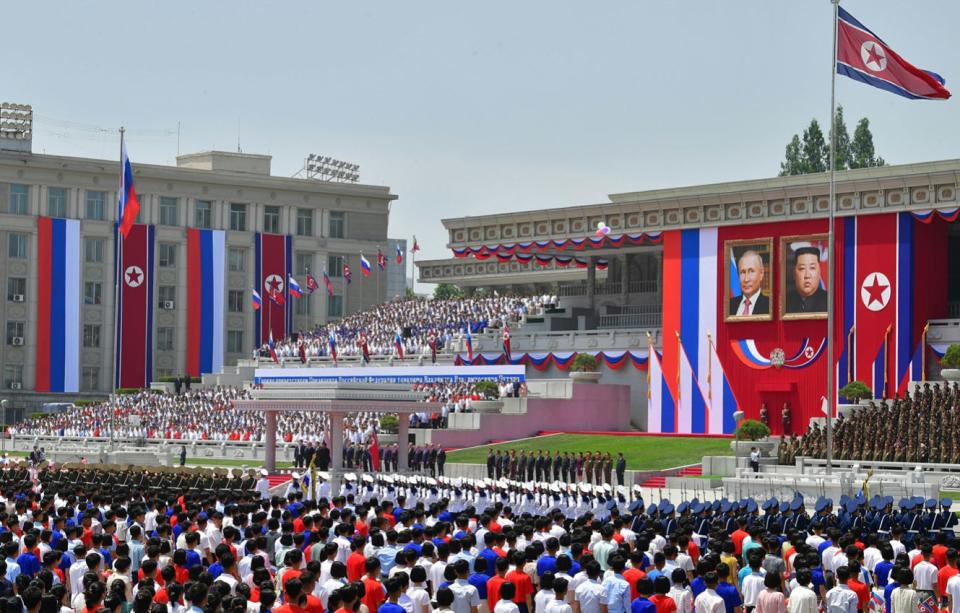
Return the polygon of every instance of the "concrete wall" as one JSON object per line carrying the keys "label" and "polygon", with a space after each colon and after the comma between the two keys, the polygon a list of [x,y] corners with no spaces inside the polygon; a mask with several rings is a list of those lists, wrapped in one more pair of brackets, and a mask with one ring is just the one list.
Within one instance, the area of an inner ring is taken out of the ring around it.
{"label": "concrete wall", "polygon": [[534,435],[543,430],[583,430],[622,431],[630,429],[630,389],[627,385],[597,384],[572,384],[572,396],[568,399],[527,397],[527,412],[522,414],[479,414],[479,429],[449,430],[432,430],[432,442],[447,447],[461,448],[486,444],[493,440],[510,440]]}

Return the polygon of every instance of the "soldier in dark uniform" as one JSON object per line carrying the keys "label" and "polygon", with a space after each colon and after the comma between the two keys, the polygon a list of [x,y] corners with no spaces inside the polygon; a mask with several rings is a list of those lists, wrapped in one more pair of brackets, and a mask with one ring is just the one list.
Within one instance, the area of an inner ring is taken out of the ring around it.
{"label": "soldier in dark uniform", "polygon": [[429,469],[431,477],[437,477],[436,473],[437,453],[438,451],[436,446],[432,446],[428,451],[429,457],[428,461],[429,465]]}
{"label": "soldier in dark uniform", "polygon": [[626,462],[622,452],[619,452],[617,457],[616,466],[617,484],[621,486],[624,485],[625,472],[626,468]]}
{"label": "soldier in dark uniform", "polygon": [[344,463],[347,468],[353,468],[354,464],[354,459],[355,451],[352,444],[345,445],[344,456]]}
{"label": "soldier in dark uniform", "polygon": [[535,470],[536,466],[536,461],[532,454],[527,458],[526,480],[530,481],[534,481]]}
{"label": "soldier in dark uniform", "polygon": [[446,460],[446,454],[445,450],[440,446],[437,451],[436,461],[437,469],[437,474],[440,476],[444,476],[444,467]]}
{"label": "soldier in dark uniform", "polygon": [[603,467],[604,483],[612,484],[612,477],[613,461],[610,453],[608,452],[604,455],[603,463]]}
{"label": "soldier in dark uniform", "polygon": [[496,474],[495,467],[496,461],[497,459],[494,453],[493,449],[490,449],[486,458],[487,476],[490,479],[499,479],[499,474]]}
{"label": "soldier in dark uniform", "polygon": [[525,480],[527,472],[527,458],[526,454],[524,450],[522,450],[517,458],[516,469],[517,475],[520,480]]}
{"label": "soldier in dark uniform", "polygon": [[539,482],[544,481],[543,477],[544,473],[545,464],[542,450],[537,452],[537,454],[534,463],[534,481]]}
{"label": "soldier in dark uniform", "polygon": [[316,450],[312,441],[306,447],[304,455],[304,463],[305,467],[309,467],[314,460]]}
{"label": "soldier in dark uniform", "polygon": [[316,455],[316,464],[320,471],[328,471],[330,466],[330,451],[325,441],[322,441]]}
{"label": "soldier in dark uniform", "polygon": [[553,477],[553,481],[559,481],[561,477],[562,467],[562,459],[559,450],[555,452],[552,465]]}
{"label": "soldier in dark uniform", "polygon": [[301,462],[302,464],[301,451],[301,446],[298,444],[294,446],[294,466],[298,469],[302,467]]}

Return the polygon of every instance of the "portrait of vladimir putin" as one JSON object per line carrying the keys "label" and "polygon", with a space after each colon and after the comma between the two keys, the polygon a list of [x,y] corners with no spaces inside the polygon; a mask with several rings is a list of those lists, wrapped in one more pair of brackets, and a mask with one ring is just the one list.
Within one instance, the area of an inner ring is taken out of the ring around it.
{"label": "portrait of vladimir putin", "polygon": [[766,273],[763,258],[757,249],[745,249],[736,260],[736,271],[741,295],[731,298],[729,302],[728,315],[732,317],[770,316],[770,298],[762,293],[764,278]]}

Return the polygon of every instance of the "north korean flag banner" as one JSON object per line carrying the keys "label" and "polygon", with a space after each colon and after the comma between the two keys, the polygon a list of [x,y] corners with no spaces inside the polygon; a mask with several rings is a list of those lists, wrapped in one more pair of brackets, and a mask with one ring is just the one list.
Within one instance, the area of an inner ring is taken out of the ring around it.
{"label": "north korean flag banner", "polygon": [[186,360],[187,374],[196,378],[205,373],[217,373],[223,365],[224,333],[223,315],[225,232],[218,230],[201,230],[192,228],[187,230],[187,319]]}
{"label": "north korean flag banner", "polygon": [[37,342],[35,390],[39,392],[78,392],[80,346],[79,345],[81,300],[80,289],[80,224],[79,220],[55,219],[40,217],[37,221],[38,230],[37,267]]}
{"label": "north korean flag banner", "polygon": [[121,240],[118,228],[115,224],[115,272],[119,289],[117,304],[117,331],[114,387],[119,388],[144,388],[152,381],[152,351],[154,296],[153,285],[155,229],[153,225],[136,224],[131,226],[126,237]]}
{"label": "north korean flag banner", "polygon": [[275,339],[284,339],[288,333],[288,322],[292,322],[292,303],[289,299],[289,288],[286,281],[292,272],[292,238],[287,235],[280,235],[257,233],[255,239],[254,287],[261,288],[269,296],[276,296],[278,300],[272,300],[255,314],[255,341],[259,347],[268,341],[271,331]]}
{"label": "north korean flag banner", "polygon": [[838,8],[837,37],[837,72],[853,79],[910,99],[947,99],[952,95],[944,86],[945,80],[936,73],[915,67],[892,50],[886,43],[843,8]]}

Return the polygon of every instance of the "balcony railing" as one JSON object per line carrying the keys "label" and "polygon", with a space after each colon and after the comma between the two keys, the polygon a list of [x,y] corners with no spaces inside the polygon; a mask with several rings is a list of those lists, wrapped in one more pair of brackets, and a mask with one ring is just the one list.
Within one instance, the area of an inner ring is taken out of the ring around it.
{"label": "balcony railing", "polygon": [[[638,294],[657,293],[659,289],[659,283],[657,280],[631,281],[627,287],[627,294]],[[573,297],[586,296],[588,285],[584,280],[580,282],[561,284],[558,288],[557,296]],[[618,282],[609,281],[595,284],[595,295],[614,295],[622,293],[622,284]]]}
{"label": "balcony railing", "polygon": [[603,329],[628,328],[656,328],[661,326],[661,314],[658,312],[650,312],[646,313],[632,313],[612,315],[604,315],[600,317],[598,328]]}

